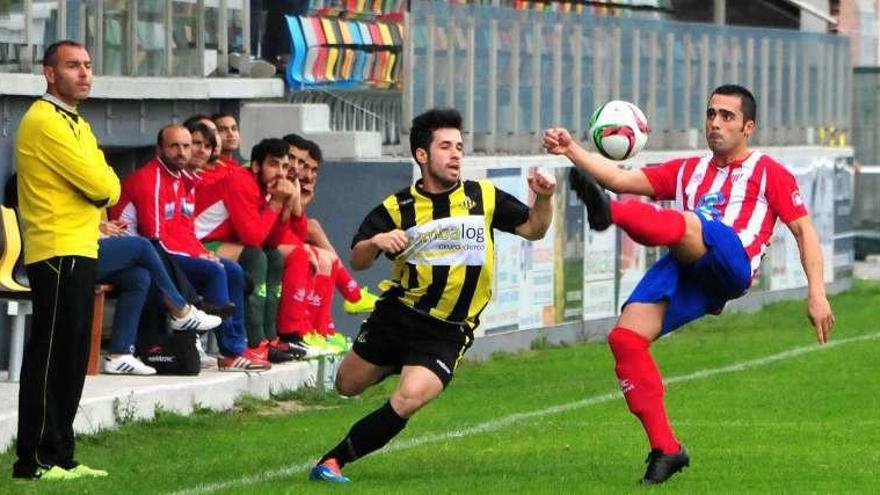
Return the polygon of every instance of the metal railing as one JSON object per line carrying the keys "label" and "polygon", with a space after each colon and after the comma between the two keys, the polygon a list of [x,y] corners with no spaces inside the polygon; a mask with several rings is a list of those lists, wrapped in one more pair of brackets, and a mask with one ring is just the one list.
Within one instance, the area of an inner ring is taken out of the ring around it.
{"label": "metal railing", "polygon": [[836,134],[849,130],[852,80],[847,39],[839,36],[792,31],[561,13],[526,12],[497,7],[414,0],[408,20],[405,53],[404,125],[417,113],[434,106],[453,106],[464,112],[467,147],[485,152],[530,152],[538,150],[535,135],[550,125],[562,125],[581,134],[594,108],[611,99],[631,100],[645,111],[653,131],[648,146],[653,149],[692,148],[702,146],[701,131],[706,98],[715,86],[734,82],[752,89],[758,102],[758,131],[752,142],[767,145],[817,144],[821,130],[834,127]]}
{"label": "metal railing", "polygon": [[382,134],[383,146],[398,145],[400,141],[401,103],[401,94],[399,90],[390,89],[358,90],[310,89],[290,92],[288,98],[290,103],[320,103],[328,105],[330,109],[330,128],[334,131],[376,131]]}

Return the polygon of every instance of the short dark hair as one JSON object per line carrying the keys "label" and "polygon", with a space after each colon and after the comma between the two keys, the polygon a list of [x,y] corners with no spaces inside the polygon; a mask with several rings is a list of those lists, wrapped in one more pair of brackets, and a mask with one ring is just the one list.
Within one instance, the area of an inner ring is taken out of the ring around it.
{"label": "short dark hair", "polygon": [[203,114],[196,114],[186,119],[182,124],[184,127],[188,127],[193,124],[198,123],[203,120],[208,120],[214,122],[209,115]]}
{"label": "short dark hair", "polygon": [[717,94],[729,96],[739,96],[741,103],[741,107],[744,118],[744,122],[748,122],[750,120],[756,122],[756,114],[757,110],[756,105],[756,101],[752,93],[746,88],[742,86],[733,84],[727,84],[715,88],[710,97]]}
{"label": "short dark hair", "polygon": [[456,109],[448,108],[433,108],[415,117],[412,121],[410,133],[410,142],[411,152],[415,160],[416,156],[416,150],[420,148],[424,149],[428,151],[433,138],[433,132],[438,129],[445,128],[454,128],[460,130],[462,129],[462,118],[460,113]]}
{"label": "short dark hair", "polygon": [[307,146],[308,140],[298,134],[292,133],[285,135],[282,139],[289,145],[300,149],[307,150]]}
{"label": "short dark hair", "polygon": [[85,45],[79,42],[72,40],[60,40],[48,46],[44,52],[43,56],[42,65],[46,67],[54,66],[57,62],[57,53],[60,48],[65,46],[86,49]]}
{"label": "short dark hair", "polygon": [[202,122],[194,122],[184,126],[191,134],[200,133],[205,137],[213,153],[216,147],[216,141],[214,138],[214,131]]}
{"label": "short dark hair", "polygon": [[315,142],[310,140],[306,140],[305,147],[306,150],[312,159],[314,159],[320,165],[323,161],[323,154],[321,149],[319,145]]}
{"label": "short dark hair", "polygon": [[224,112],[219,112],[212,115],[211,115],[210,119],[215,122],[219,119],[229,117],[229,118],[233,118],[237,123],[237,120],[234,115]]}
{"label": "short dark hair", "polygon": [[162,127],[159,131],[157,137],[157,144],[159,147],[163,146],[164,139],[164,132],[169,129],[174,128],[183,128],[188,130],[186,127],[180,124],[169,124]]}
{"label": "short dark hair", "polygon": [[261,141],[252,148],[251,157],[251,163],[262,163],[268,155],[279,158],[288,157],[289,147],[288,143],[281,139],[275,138],[268,138]]}

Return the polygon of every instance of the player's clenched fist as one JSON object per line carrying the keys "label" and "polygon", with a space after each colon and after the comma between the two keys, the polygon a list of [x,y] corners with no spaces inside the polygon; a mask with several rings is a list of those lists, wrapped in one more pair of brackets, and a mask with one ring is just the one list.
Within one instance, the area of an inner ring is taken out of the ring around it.
{"label": "player's clenched fist", "polygon": [[551,128],[544,131],[543,142],[543,146],[548,153],[560,155],[566,153],[573,140],[571,135],[566,129],[558,128]]}
{"label": "player's clenched fist", "polygon": [[554,176],[545,173],[541,171],[536,171],[533,175],[528,178],[528,183],[530,187],[537,195],[544,196],[548,196],[554,193],[556,185],[556,180]]}
{"label": "player's clenched fist", "polygon": [[408,240],[404,231],[399,229],[397,229],[384,233],[378,234],[371,239],[375,247],[389,254],[396,254],[405,249],[408,243]]}

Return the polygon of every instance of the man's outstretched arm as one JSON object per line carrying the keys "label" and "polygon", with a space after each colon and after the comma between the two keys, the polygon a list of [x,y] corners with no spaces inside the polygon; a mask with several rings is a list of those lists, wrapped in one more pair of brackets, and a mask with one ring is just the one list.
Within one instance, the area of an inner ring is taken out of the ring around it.
{"label": "man's outstretched arm", "polygon": [[788,223],[789,228],[797,241],[801,262],[807,278],[808,286],[807,315],[816,332],[819,343],[823,344],[827,342],[834,324],[834,316],[825,292],[823,259],[819,240],[813,224],[809,216],[803,216]]}
{"label": "man's outstretched arm", "polygon": [[620,168],[619,163],[605,158],[599,154],[588,152],[575,141],[567,130],[559,128],[546,129],[544,136],[544,148],[548,153],[565,156],[578,168],[594,177],[598,183],[607,189],[617,193],[625,193],[649,196],[654,196],[654,190],[646,175],[640,170],[628,170]]}

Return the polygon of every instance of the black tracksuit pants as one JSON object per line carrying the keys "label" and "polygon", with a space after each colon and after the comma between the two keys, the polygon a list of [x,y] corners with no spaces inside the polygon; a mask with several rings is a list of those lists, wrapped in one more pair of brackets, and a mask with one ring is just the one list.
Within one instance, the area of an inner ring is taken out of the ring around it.
{"label": "black tracksuit pants", "polygon": [[26,265],[32,293],[33,313],[30,337],[24,351],[19,396],[17,460],[13,468],[13,477],[33,477],[39,467],[59,466],[66,469],[75,468],[73,423],[81,396],[87,368],[97,267],[97,259],[76,256],[61,256]]}

